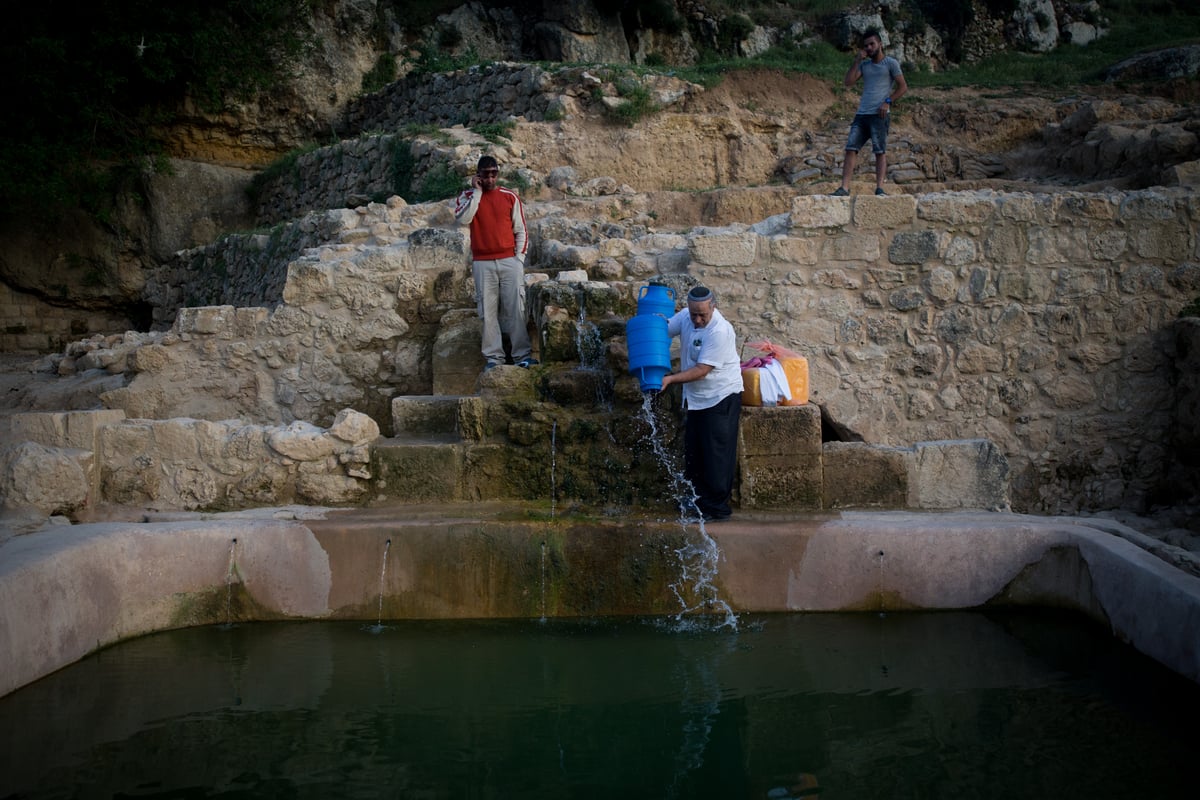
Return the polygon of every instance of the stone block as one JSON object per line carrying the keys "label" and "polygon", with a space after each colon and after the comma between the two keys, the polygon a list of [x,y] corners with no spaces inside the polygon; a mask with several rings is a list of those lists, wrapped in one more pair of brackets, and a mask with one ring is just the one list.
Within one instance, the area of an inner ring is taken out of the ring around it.
{"label": "stone block", "polygon": [[98,430],[104,426],[121,422],[127,416],[121,409],[102,409],[98,410],[66,412],[66,439],[62,446],[87,450],[96,451],[98,444]]}
{"label": "stone block", "polygon": [[880,255],[880,241],[876,235],[851,234],[843,234],[825,238],[821,258],[825,261],[876,262]]}
{"label": "stone block", "polygon": [[923,195],[918,200],[916,211],[917,216],[928,221],[946,223],[953,226],[980,224],[990,219],[995,214],[997,197],[969,192],[956,193],[950,192]]}
{"label": "stone block", "polygon": [[758,235],[751,233],[729,233],[731,234],[699,235],[690,240],[689,244],[691,259],[700,264],[719,267],[746,266],[753,264],[757,256]]}
{"label": "stone block", "polygon": [[744,508],[778,508],[816,510],[821,508],[822,494],[822,462],[820,454],[795,453],[788,455],[761,455],[741,456],[739,460],[739,505]]}
{"label": "stone block", "polygon": [[849,198],[834,198],[822,195],[800,195],[793,199],[791,214],[791,229],[823,228],[836,227],[851,224],[851,203]]}
{"label": "stone block", "polygon": [[460,397],[435,395],[431,396],[398,396],[392,399],[391,406],[394,433],[397,437],[410,436],[440,436],[457,434]]}
{"label": "stone block", "polygon": [[818,264],[821,245],[823,239],[810,237],[775,237],[770,242],[770,252],[772,260],[789,264],[814,265]]}
{"label": "stone block", "polygon": [[46,515],[69,514],[83,507],[87,502],[92,484],[90,477],[93,466],[92,453],[80,450],[45,446],[31,441],[26,441],[9,448],[0,449],[0,507],[11,510],[35,510]]}
{"label": "stone block", "polygon": [[888,248],[888,259],[892,264],[923,265],[938,257],[940,249],[940,234],[935,231],[927,230],[925,231],[905,232],[897,233]]}
{"label": "stone block", "polygon": [[744,457],[807,455],[821,455],[821,420],[819,407],[812,403],[800,406],[742,407],[739,437],[739,454]]}
{"label": "stone block", "polygon": [[62,447],[67,439],[66,424],[66,414],[61,412],[29,412],[14,414],[10,419],[10,439],[14,442],[28,441],[47,447]]}
{"label": "stone block", "polygon": [[374,477],[374,487],[382,498],[407,502],[436,502],[462,499],[460,488],[463,465],[463,448],[460,444],[428,442],[404,442],[397,440],[385,440],[375,443],[371,457],[371,472]]}
{"label": "stone block", "polygon": [[822,452],[822,507],[827,509],[844,508],[904,508],[908,500],[908,450],[856,442],[830,442],[824,444]]}
{"label": "stone block", "polygon": [[924,442],[915,444],[908,459],[909,479],[908,504],[910,508],[928,510],[961,509],[1010,510],[1009,491],[1009,465],[1006,457],[991,441],[984,439]]}
{"label": "stone block", "polygon": [[852,205],[852,216],[854,224],[861,228],[884,229],[896,228],[913,223],[916,219],[917,201],[915,196],[904,194],[883,197],[871,195],[856,196]]}
{"label": "stone block", "polygon": [[462,267],[470,262],[466,237],[462,230],[449,230],[434,228],[420,228],[408,235],[408,256],[407,263],[416,270],[444,271]]}
{"label": "stone block", "polygon": [[432,374],[432,392],[436,395],[461,395],[474,393],[477,380],[484,368],[485,361],[480,349],[482,337],[482,319],[471,316],[441,326],[434,341],[431,360]]}

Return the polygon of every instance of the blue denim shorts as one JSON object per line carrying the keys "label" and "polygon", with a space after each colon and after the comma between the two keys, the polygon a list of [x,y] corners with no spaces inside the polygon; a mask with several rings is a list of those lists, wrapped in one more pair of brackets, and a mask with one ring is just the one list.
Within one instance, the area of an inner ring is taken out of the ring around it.
{"label": "blue denim shorts", "polygon": [[880,116],[876,114],[857,114],[852,122],[845,150],[859,152],[869,137],[872,144],[873,153],[878,155],[886,152],[886,145],[888,132],[890,125],[890,116]]}

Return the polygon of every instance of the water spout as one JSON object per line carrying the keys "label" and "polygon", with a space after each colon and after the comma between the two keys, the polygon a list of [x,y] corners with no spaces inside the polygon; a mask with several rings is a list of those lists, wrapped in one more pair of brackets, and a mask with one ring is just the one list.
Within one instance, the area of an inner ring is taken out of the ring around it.
{"label": "water spout", "polygon": [[382,612],[386,575],[388,554],[390,549],[391,540],[389,537],[385,542],[383,554],[379,584],[377,622],[374,626],[368,626],[368,630],[373,633],[378,633],[383,630],[382,619]]}
{"label": "water spout", "polygon": [[226,603],[225,627],[232,627],[232,588],[237,576],[236,563],[236,556],[237,538],[232,538],[226,577],[226,586],[227,590]]}

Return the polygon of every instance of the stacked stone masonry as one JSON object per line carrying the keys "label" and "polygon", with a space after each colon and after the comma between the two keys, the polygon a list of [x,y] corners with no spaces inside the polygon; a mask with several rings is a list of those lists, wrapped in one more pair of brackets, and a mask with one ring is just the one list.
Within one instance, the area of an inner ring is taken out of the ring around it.
{"label": "stacked stone masonry", "polygon": [[[1174,434],[1180,409],[1176,317],[1200,292],[1199,201],[1181,189],[1124,193],[1001,194],[987,191],[884,197],[795,196],[791,212],[755,224],[655,233],[644,216],[618,221],[567,217],[555,205],[528,204],[533,237],[528,278],[544,364],[572,359],[582,304],[604,337],[610,369],[622,376],[620,319],[634,307],[636,290],[650,279],[683,289],[700,281],[712,287],[742,341],[766,339],[800,352],[810,360],[811,398],[848,438],[896,449],[939,440],[988,440],[1009,462],[1014,510],[1039,513],[1150,506],[1182,482]],[[387,428],[391,397],[433,393],[472,394],[480,366],[465,236],[450,224],[447,203],[408,207],[400,201],[329,213],[311,236],[331,238],[288,263],[282,292],[262,308],[191,311],[157,342],[142,345],[128,358],[132,383],[107,395],[105,403],[134,417],[243,418],[280,425],[298,419],[324,425],[343,407],[359,409]],[[550,441],[549,413],[499,425],[492,448]],[[230,285],[263,271],[245,247],[246,264],[231,265]],[[204,389],[176,397],[183,381],[205,383]],[[547,378],[543,392],[569,391]],[[820,485],[794,489],[819,496]]]}

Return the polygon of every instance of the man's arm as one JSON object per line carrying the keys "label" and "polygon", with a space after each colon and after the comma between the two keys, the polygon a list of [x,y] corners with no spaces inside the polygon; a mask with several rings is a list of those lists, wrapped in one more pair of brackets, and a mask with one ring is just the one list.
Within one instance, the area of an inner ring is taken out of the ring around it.
{"label": "man's arm", "polygon": [[467,189],[458,195],[455,205],[454,214],[457,223],[463,225],[470,224],[474,218],[478,210],[480,201],[481,191],[477,189]]}
{"label": "man's arm", "polygon": [[688,369],[682,372],[665,375],[662,380],[662,387],[665,388],[669,385],[679,383],[687,383],[702,379],[710,373],[714,368],[712,365],[699,363]]}
{"label": "man's arm", "polygon": [[895,76],[893,90],[890,96],[893,103],[899,100],[908,91],[908,87],[904,75],[900,73]]}
{"label": "man's arm", "polygon": [[851,66],[847,71],[844,77],[844,87],[851,87],[861,76],[861,63],[865,57],[865,53],[860,50],[856,55],[855,59]]}
{"label": "man's arm", "polygon": [[515,243],[515,255],[523,264],[526,256],[528,241],[527,227],[524,214],[523,205],[519,197],[514,194],[514,203],[511,213]]}

